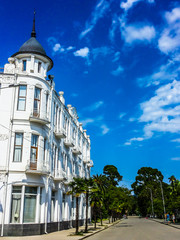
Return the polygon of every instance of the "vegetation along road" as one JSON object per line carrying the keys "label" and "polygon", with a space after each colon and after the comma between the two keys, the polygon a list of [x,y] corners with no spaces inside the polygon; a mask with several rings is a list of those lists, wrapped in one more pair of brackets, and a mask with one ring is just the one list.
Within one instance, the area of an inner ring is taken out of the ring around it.
{"label": "vegetation along road", "polygon": [[178,240],[180,239],[180,230],[175,228],[170,227],[147,219],[142,218],[140,219],[137,217],[129,217],[129,218],[113,226],[108,229],[103,231],[88,238],[90,240],[102,240],[100,239],[107,240],[138,240],[161,240],[165,239]]}

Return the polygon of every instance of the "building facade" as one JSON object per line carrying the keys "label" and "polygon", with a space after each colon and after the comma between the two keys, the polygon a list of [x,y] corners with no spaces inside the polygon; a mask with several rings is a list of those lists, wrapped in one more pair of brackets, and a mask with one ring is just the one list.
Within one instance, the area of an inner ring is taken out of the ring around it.
{"label": "building facade", "polygon": [[[53,62],[47,55],[40,43],[36,40],[35,23],[34,18],[33,27],[30,39],[22,45],[18,52],[14,54],[8,59],[9,63],[5,64],[3,72],[0,73],[0,224],[1,236],[10,235],[24,235],[41,234],[69,228],[74,226],[76,209],[75,198],[65,194],[69,189],[68,184],[75,177],[90,177],[90,168],[94,165],[90,157],[90,140],[78,119],[76,109],[70,105],[65,106],[65,100],[62,92],[57,93],[55,90],[54,75],[49,75],[47,79],[47,73],[53,66]],[[83,224],[85,217],[85,199],[83,195],[80,198],[80,209],[79,214],[80,224]]]}

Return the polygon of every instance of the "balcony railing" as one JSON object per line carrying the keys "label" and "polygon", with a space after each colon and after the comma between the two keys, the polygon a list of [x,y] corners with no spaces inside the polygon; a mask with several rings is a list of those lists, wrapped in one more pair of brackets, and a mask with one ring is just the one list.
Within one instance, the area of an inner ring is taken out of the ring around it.
{"label": "balcony railing", "polygon": [[75,144],[74,143],[73,139],[67,138],[64,140],[64,145],[67,147],[74,147]]}
{"label": "balcony railing", "polygon": [[90,157],[85,157],[87,158],[83,158],[83,162],[86,163],[88,163],[89,164],[91,160],[90,161]]}
{"label": "balcony railing", "polygon": [[26,173],[42,174],[48,174],[49,172],[49,167],[48,165],[37,160],[33,161],[30,160],[27,165],[26,168]]}
{"label": "balcony railing", "polygon": [[77,146],[75,146],[72,151],[73,153],[73,154],[77,155],[81,155],[82,153],[81,149]]}
{"label": "balcony railing", "polygon": [[40,123],[41,124],[45,125],[50,123],[50,122],[47,116],[47,113],[43,112],[38,109],[33,109],[32,114],[31,112],[29,120],[32,122]]}
{"label": "balcony railing", "polygon": [[66,176],[66,172],[61,169],[55,169],[54,172],[54,180],[58,181],[62,181],[67,179]]}
{"label": "balcony railing", "polygon": [[86,165],[89,167],[93,167],[94,164],[92,160],[90,160],[90,162]]}
{"label": "balcony railing", "polygon": [[61,129],[55,129],[55,133],[54,131],[56,137],[59,138],[66,138],[66,132],[63,128]]}

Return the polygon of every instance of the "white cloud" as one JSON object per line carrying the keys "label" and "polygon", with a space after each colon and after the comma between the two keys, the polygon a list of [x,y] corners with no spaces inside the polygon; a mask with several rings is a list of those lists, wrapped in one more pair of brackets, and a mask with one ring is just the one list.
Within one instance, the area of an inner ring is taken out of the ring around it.
{"label": "white cloud", "polygon": [[145,122],[146,124],[144,128],[145,137],[149,138],[152,137],[154,132],[167,132],[176,133],[180,132],[180,104],[180,93],[180,82],[179,82],[175,80],[173,82],[160,87],[160,88],[156,90],[155,95],[154,97],[147,101],[142,103],[141,104],[140,106],[143,112],[143,113],[139,119],[140,122]]}
{"label": "white cloud", "polygon": [[104,123],[102,126],[101,124],[102,133],[103,135],[107,134],[110,130]]}
{"label": "white cloud", "polygon": [[82,110],[90,111],[94,111],[98,109],[104,105],[104,102],[103,101],[99,101],[92,104],[93,105],[88,106]]}
{"label": "white cloud", "polygon": [[53,50],[55,52],[59,51],[59,50],[61,47],[62,46],[58,43],[54,45]]}
{"label": "white cloud", "polygon": [[85,48],[82,48],[78,50],[75,52],[74,51],[74,56],[76,56],[84,58],[88,57],[89,52],[89,48],[87,47],[83,47]]}
{"label": "white cloud", "polygon": [[64,47],[58,42],[56,38],[52,37],[49,37],[47,41],[50,47],[52,48],[53,54],[62,53],[67,53],[67,52],[72,50],[76,47],[68,46],[70,47]]}
{"label": "white cloud", "polygon": [[173,23],[177,21],[178,20],[180,20],[180,8],[174,8],[171,12],[167,12],[165,13],[165,17],[168,22],[169,23]]}
{"label": "white cloud", "polygon": [[171,140],[171,142],[175,142],[180,143],[180,138],[175,139]]}
{"label": "white cloud", "polygon": [[165,17],[167,24],[166,28],[163,31],[158,41],[158,46],[161,52],[168,54],[175,51],[180,48],[180,40],[179,42],[180,36],[180,8],[174,8],[171,12],[167,12],[165,13]]}
{"label": "white cloud", "polygon": [[114,54],[114,58],[113,58],[112,62],[116,62],[119,61],[120,57],[120,52],[119,51]]}
{"label": "white cloud", "polygon": [[83,125],[83,126],[87,126],[89,124],[94,123],[95,119],[91,118],[87,118],[81,121]]}
{"label": "white cloud", "polygon": [[[143,1],[145,0],[128,0],[126,2],[122,2],[120,5],[120,7],[126,11],[127,11],[131,8],[132,8],[133,5],[138,2]],[[155,0],[146,0],[148,3],[154,3]]]}
{"label": "white cloud", "polygon": [[180,161],[180,157],[174,157],[170,159],[173,161]]}
{"label": "white cloud", "polygon": [[103,17],[109,9],[109,8],[111,1],[112,0],[99,0],[93,12],[92,12],[90,20],[86,22],[86,24],[85,29],[81,32],[80,37],[81,38],[85,37],[88,33],[92,31],[99,19]]}
{"label": "white cloud", "polygon": [[99,56],[106,56],[112,53],[113,53],[112,49],[106,46],[102,46],[104,47],[95,48],[92,50],[93,58],[95,59]]}
{"label": "white cloud", "polygon": [[119,76],[124,70],[122,66],[117,66],[119,67],[115,70],[110,73],[115,76]]}
{"label": "white cloud", "polygon": [[121,2],[120,7],[126,11],[130,9],[135,3],[140,1],[142,0],[128,0],[125,2]]}
{"label": "white cloud", "polygon": [[122,119],[126,114],[127,113],[123,112],[119,114],[119,119]]}
{"label": "white cloud", "polygon": [[69,48],[68,46],[66,50],[69,51],[74,50],[76,48],[72,46],[69,46]]}
{"label": "white cloud", "polygon": [[155,72],[151,75],[140,78],[137,79],[139,84],[141,87],[143,86],[158,85],[166,81],[172,81],[177,78],[178,78],[180,71],[180,55],[173,55],[175,56],[171,56],[166,64],[161,65]]}
{"label": "white cloud", "polygon": [[151,42],[154,37],[155,39],[156,34],[155,29],[153,26],[145,25],[147,26],[130,25],[129,26],[125,26],[122,30],[122,34],[126,43],[128,44],[132,44],[134,42],[141,42],[139,41]]}
{"label": "white cloud", "polygon": [[141,137],[134,137],[128,140],[128,141],[123,144],[126,145],[132,145],[132,142],[141,142],[145,140],[145,138]]}

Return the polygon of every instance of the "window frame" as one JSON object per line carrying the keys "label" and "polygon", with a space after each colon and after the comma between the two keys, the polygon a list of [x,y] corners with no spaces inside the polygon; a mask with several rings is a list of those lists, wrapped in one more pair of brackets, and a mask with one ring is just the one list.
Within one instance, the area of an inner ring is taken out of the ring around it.
{"label": "window frame", "polygon": [[[37,104],[39,107],[39,109],[35,110],[35,108],[33,104],[33,116],[38,117],[40,117],[41,101],[41,88],[40,88],[36,86],[35,85],[34,91],[34,105],[35,103],[36,100],[38,104]],[[39,99],[37,98],[35,98],[35,95],[36,89],[40,90],[40,95]]]}
{"label": "window frame", "polygon": [[[18,95],[17,107],[17,111],[26,111],[26,105],[27,91],[27,85],[23,84],[19,86]],[[19,100],[21,99],[25,99],[24,110],[19,109]],[[20,96],[20,88],[22,87],[26,87],[26,95],[24,96]]]}
{"label": "window frame", "polygon": [[[13,158],[13,162],[22,162],[23,147],[24,134],[21,132],[16,132],[15,134],[14,145],[14,149]],[[15,158],[15,150],[16,146],[21,146],[21,157],[20,161],[16,161],[14,160]],[[21,134],[22,136],[22,145],[16,145],[16,135],[20,134],[19,135]]]}
{"label": "window frame", "polygon": [[23,72],[27,70],[27,60],[23,60],[22,63],[22,70]]}
{"label": "window frame", "polygon": [[41,73],[42,62],[38,61],[38,73]]}

